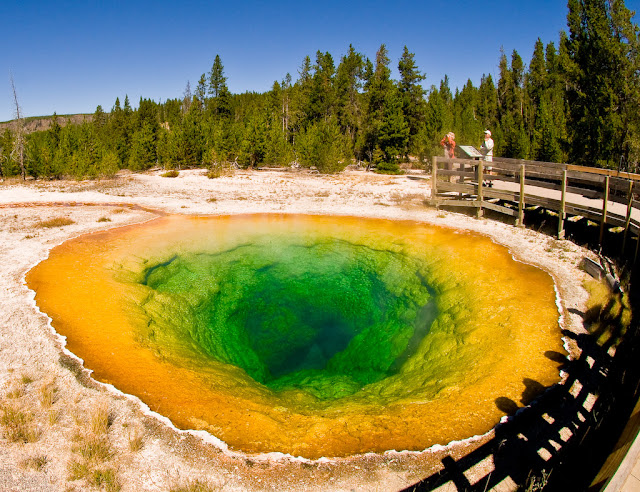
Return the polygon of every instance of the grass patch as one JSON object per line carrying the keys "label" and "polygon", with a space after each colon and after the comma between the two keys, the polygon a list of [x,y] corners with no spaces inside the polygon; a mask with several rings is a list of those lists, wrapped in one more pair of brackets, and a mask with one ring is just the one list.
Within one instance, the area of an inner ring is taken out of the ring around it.
{"label": "grass patch", "polygon": [[108,405],[106,402],[102,402],[95,407],[90,417],[90,429],[94,434],[99,435],[106,434],[108,430],[112,423],[112,416]]}
{"label": "grass patch", "polygon": [[135,430],[137,431],[130,432],[128,442],[129,440],[129,449],[133,452],[137,452],[141,450],[144,444],[144,438],[143,433],[139,430]]}
{"label": "grass patch", "polygon": [[53,426],[54,425],[59,422],[61,416],[61,412],[58,410],[51,409],[48,413],[48,419],[49,425]]}
{"label": "grass patch", "polygon": [[23,469],[27,470],[40,471],[45,467],[48,462],[48,458],[44,455],[39,455],[41,456],[36,456],[27,458],[23,460],[18,465]]}
{"label": "grass patch", "polygon": [[170,178],[174,178],[179,176],[179,171],[175,170],[170,170],[165,172],[160,175],[161,177]]}
{"label": "grass patch", "polygon": [[115,455],[108,438],[101,436],[90,435],[79,436],[75,436],[80,438],[80,442],[72,447],[72,451],[82,457],[87,464],[99,464],[108,461]]}
{"label": "grass patch", "polygon": [[170,492],[212,492],[218,489],[215,489],[207,484],[199,480],[195,480],[190,482],[186,485],[177,486],[170,489]]}
{"label": "grass patch", "polygon": [[34,380],[30,376],[26,375],[22,375],[20,379],[20,382],[21,380],[22,384],[27,385],[33,382]]}
{"label": "grass patch", "polygon": [[4,406],[0,408],[0,426],[2,426],[5,438],[11,442],[18,443],[31,443],[36,441],[40,438],[40,433],[37,428],[32,425],[33,415],[18,409],[12,406]]}
{"label": "grass patch", "polygon": [[545,248],[545,251],[549,253],[554,252],[552,251],[571,252],[572,248],[570,241],[560,240],[551,238],[549,239]]}
{"label": "grass patch", "polygon": [[77,480],[85,478],[89,473],[90,470],[88,464],[74,459],[69,462],[67,467],[68,475],[68,480]]}
{"label": "grass patch", "polygon": [[60,227],[70,225],[76,222],[66,217],[58,217],[47,220],[38,222],[34,227],[41,228],[47,228]]}
{"label": "grass patch", "polygon": [[225,176],[229,176],[234,174],[234,167],[231,162],[223,161],[218,161],[217,157],[213,155],[209,155],[207,160],[209,165],[206,175],[208,179],[213,179]]}
{"label": "grass patch", "polygon": [[113,467],[105,464],[117,455],[107,434],[111,421],[109,407],[105,404],[99,404],[91,414],[88,424],[89,429],[78,429],[72,438],[73,443],[71,450],[76,456],[67,463],[68,480],[85,480],[87,485],[110,491],[118,491],[121,487],[117,472]]}
{"label": "grass patch", "polygon": [[41,405],[45,408],[50,408],[54,404],[55,400],[55,396],[57,392],[57,389],[54,383],[45,383],[40,387],[39,392],[39,398]]}
{"label": "grass patch", "polygon": [[128,210],[121,208],[117,208],[119,209],[116,209],[111,213],[115,214],[119,214],[124,213]]}
{"label": "grass patch", "polygon": [[213,197],[212,197],[205,200],[209,203],[213,203],[217,202],[217,198]]}
{"label": "grass patch", "polygon": [[16,399],[20,398],[25,395],[24,394],[24,386],[20,385],[22,386],[17,386],[12,389],[8,392],[7,391],[6,397],[10,399]]}
{"label": "grass patch", "polygon": [[107,468],[105,469],[96,469],[92,471],[89,477],[89,482],[96,487],[103,487],[107,491],[118,491],[122,488],[115,470],[112,468]]}
{"label": "grass patch", "polygon": [[102,217],[98,219],[97,222],[111,222],[111,219],[107,217]]}

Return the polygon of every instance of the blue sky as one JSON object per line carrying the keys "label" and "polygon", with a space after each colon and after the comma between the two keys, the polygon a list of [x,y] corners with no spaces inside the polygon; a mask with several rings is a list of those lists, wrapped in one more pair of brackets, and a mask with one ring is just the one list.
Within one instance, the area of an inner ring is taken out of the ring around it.
{"label": "blue sky", "polygon": [[[188,80],[194,88],[201,74],[209,71],[217,53],[221,56],[230,90],[235,93],[250,91],[264,92],[289,72],[295,81],[305,54],[314,59],[317,50],[331,52],[337,65],[350,44],[358,51],[373,59],[380,44],[387,45],[394,70],[405,45],[413,52],[419,69],[426,74],[425,87],[437,85],[447,73],[452,89],[462,87],[468,78],[477,86],[483,74],[492,74],[496,80],[501,46],[509,56],[515,48],[528,65],[536,38],[557,43],[560,30],[566,28],[566,4],[565,0],[513,1],[438,1],[329,0],[322,2],[287,1],[136,1],[58,1],[6,0],[0,3],[0,32],[5,43],[0,52],[0,122],[15,116],[9,78],[12,72],[23,113],[27,116],[93,112],[98,104],[109,111],[118,96],[122,102],[126,93],[135,107],[141,96],[158,101],[181,96]],[[640,10],[640,0],[627,0],[626,5],[633,10]]]}

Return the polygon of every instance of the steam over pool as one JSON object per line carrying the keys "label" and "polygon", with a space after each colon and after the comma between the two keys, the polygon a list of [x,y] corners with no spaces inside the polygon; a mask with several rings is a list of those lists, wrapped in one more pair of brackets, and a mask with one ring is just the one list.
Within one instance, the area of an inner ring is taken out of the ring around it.
{"label": "steam over pool", "polygon": [[67,348],[83,359],[95,378],[136,396],[179,427],[206,430],[236,450],[251,452],[281,452],[311,458],[390,450],[417,450],[486,432],[504,415],[495,404],[498,397],[520,402],[528,380],[547,386],[559,380],[557,364],[545,357],[545,351],[562,351],[554,286],[548,274],[513,260],[506,249],[481,236],[417,223],[343,217],[257,215],[207,218],[167,217],[141,225],[81,237],[52,250],[50,258],[29,272],[28,282],[41,309],[52,317],[55,330],[67,337]]}

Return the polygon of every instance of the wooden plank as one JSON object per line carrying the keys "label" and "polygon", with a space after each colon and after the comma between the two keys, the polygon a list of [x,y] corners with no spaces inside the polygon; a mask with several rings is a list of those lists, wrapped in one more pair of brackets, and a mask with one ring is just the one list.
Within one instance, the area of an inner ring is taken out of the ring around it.
{"label": "wooden plank", "polygon": [[510,201],[516,203],[518,200],[518,195],[516,192],[512,192],[505,190],[498,190],[494,188],[483,188],[483,196],[490,198],[497,198],[501,200]]}
{"label": "wooden plank", "polygon": [[633,183],[633,180],[630,180],[622,178],[615,177],[611,177],[610,182],[610,189],[613,191],[617,191],[626,197],[628,192],[629,183]]}
{"label": "wooden plank", "polygon": [[562,171],[567,168],[567,164],[561,163],[556,163],[541,161],[533,161],[529,160],[508,158],[502,157],[498,157],[494,156],[494,162],[503,163],[510,163],[515,165],[519,167],[521,164],[525,164],[526,166],[533,165],[555,169]]}
{"label": "wooden plank", "polygon": [[598,221],[602,214],[602,209],[588,206],[587,205],[579,204],[568,202],[567,207],[571,206],[574,209],[583,211],[586,213],[594,214],[598,217]]}
{"label": "wooden plank", "polygon": [[598,221],[600,218],[600,214],[595,214],[591,212],[585,211],[578,208],[575,208],[570,205],[566,205],[566,211],[567,215],[581,216],[582,217],[594,221]]}
{"label": "wooden plank", "polygon": [[591,174],[575,171],[568,171],[568,176],[571,181],[587,184],[596,185],[603,183],[604,179],[604,176],[596,174]]}
{"label": "wooden plank", "polygon": [[482,206],[487,209],[488,209],[508,215],[515,217],[518,217],[518,211],[514,209],[495,204],[487,201],[483,201]]}
{"label": "wooden plank", "polygon": [[524,227],[524,217],[525,195],[525,166],[523,163],[520,167],[520,183],[518,213],[517,226]]}
{"label": "wooden plank", "polygon": [[433,199],[429,200],[429,204],[434,204],[440,206],[463,207],[479,207],[479,200],[469,200],[447,199],[443,199],[439,198],[437,199]]}
{"label": "wooden plank", "polygon": [[540,197],[536,195],[529,194],[525,194],[525,202],[529,205],[537,205],[549,209],[559,211],[561,204],[562,201],[545,197]]}
{"label": "wooden plank", "polygon": [[[628,196],[624,196],[618,195],[619,194],[613,195],[611,192],[609,195],[609,202],[618,203],[625,205],[629,204],[628,203]],[[633,183],[630,180],[629,183]]]}
{"label": "wooden plank", "polygon": [[612,226],[619,227],[624,227],[626,223],[625,217],[621,215],[615,214],[613,214],[609,211],[607,215],[607,224]]}
{"label": "wooden plank", "polygon": [[519,169],[519,165],[515,164],[505,163],[496,163],[494,160],[491,164],[492,171],[499,173],[517,173],[518,169]]}
{"label": "wooden plank", "polygon": [[567,181],[567,170],[563,170],[563,175],[561,195],[561,204],[559,212],[558,223],[558,239],[564,239],[565,235],[564,225],[564,221],[566,217],[566,203]]}
{"label": "wooden plank", "polygon": [[636,181],[640,181],[640,174],[624,172],[613,170],[582,166],[572,165],[567,165],[567,170],[578,171],[584,173],[597,174],[610,177],[612,176],[619,177]]}
{"label": "wooden plank", "polygon": [[631,217],[633,201],[633,181],[629,180],[628,183],[628,202],[626,215],[624,229],[625,227],[623,238],[621,254],[623,256],[625,251]]}
{"label": "wooden plank", "polygon": [[434,158],[437,164],[463,164],[471,166],[477,165],[479,161],[472,159],[453,158],[453,159],[442,157],[444,156],[435,156]]}
{"label": "wooden plank", "polygon": [[472,179],[475,178],[476,174],[475,172],[471,172],[458,170],[442,170],[442,169],[438,171],[438,174],[442,176],[452,176],[457,177],[468,178]]}
{"label": "wooden plank", "polygon": [[477,214],[477,218],[483,217],[482,211],[483,189],[483,177],[484,172],[483,165],[483,161],[478,161],[477,169],[477,186],[476,184],[477,191],[477,195],[479,203],[480,204],[478,208]]}
{"label": "wooden plank", "polygon": [[610,176],[607,175],[605,178],[604,193],[603,199],[602,214],[601,224],[600,227],[599,244],[602,245],[603,240],[604,236],[604,230],[607,219],[608,202],[609,194],[609,186]]}
{"label": "wooden plank", "polygon": [[440,182],[438,186],[438,192],[450,192],[467,193],[472,195],[476,195],[476,185],[469,183],[458,183]]}
{"label": "wooden plank", "polygon": [[434,155],[432,158],[432,181],[431,185],[432,193],[432,197],[436,195],[438,191],[437,179],[438,171],[437,159]]}

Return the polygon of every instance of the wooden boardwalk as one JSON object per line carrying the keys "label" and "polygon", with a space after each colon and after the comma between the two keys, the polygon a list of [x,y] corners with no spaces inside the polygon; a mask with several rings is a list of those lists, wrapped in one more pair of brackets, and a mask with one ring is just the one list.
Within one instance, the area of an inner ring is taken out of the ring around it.
{"label": "wooden boardwalk", "polygon": [[514,217],[516,225],[524,226],[524,207],[537,206],[556,212],[559,216],[557,235],[562,239],[565,234],[565,221],[571,217],[584,218],[600,224],[599,242],[602,243],[606,227],[618,227],[624,233],[622,251],[626,251],[627,243],[635,237],[634,263],[637,258],[640,232],[640,202],[637,198],[640,191],[640,174],[636,174],[572,165],[499,158],[495,157],[491,163],[479,160],[434,157],[432,164],[432,193],[429,202],[434,206],[465,207],[476,207],[479,218],[485,209],[492,210]]}

